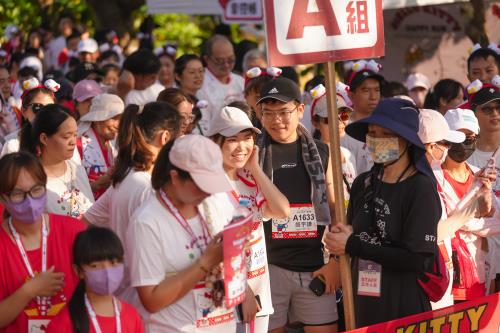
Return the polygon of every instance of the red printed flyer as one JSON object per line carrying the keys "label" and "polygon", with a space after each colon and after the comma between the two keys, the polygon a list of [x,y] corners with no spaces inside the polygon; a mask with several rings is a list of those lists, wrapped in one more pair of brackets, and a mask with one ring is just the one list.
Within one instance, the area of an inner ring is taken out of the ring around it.
{"label": "red printed flyer", "polygon": [[245,298],[245,293],[247,282],[246,251],[247,246],[252,229],[252,213],[244,218],[233,222],[227,225],[223,231],[224,275],[225,299],[225,306],[228,308],[233,307],[242,302]]}

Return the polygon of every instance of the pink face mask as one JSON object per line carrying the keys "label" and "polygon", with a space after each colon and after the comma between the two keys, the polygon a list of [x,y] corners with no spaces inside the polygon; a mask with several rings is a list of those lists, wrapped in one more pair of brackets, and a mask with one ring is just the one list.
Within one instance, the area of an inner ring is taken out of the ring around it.
{"label": "pink face mask", "polygon": [[30,224],[36,222],[42,215],[45,212],[47,195],[45,194],[39,198],[32,198],[31,196],[27,196],[23,201],[18,203],[14,203],[9,201],[5,201],[4,205],[7,210],[12,216],[16,220],[23,223]]}
{"label": "pink face mask", "polygon": [[119,264],[114,266],[106,268],[98,269],[87,269],[84,273],[86,277],[86,283],[90,290],[95,293],[101,295],[110,295],[114,293],[119,287],[123,278],[124,272],[124,264]]}

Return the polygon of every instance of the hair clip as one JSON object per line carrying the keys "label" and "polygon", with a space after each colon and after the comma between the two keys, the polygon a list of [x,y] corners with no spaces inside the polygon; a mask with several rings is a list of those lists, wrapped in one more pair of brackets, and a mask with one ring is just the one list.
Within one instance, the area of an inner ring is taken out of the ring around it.
{"label": "hair clip", "polygon": [[60,88],[60,84],[53,80],[53,79],[49,79],[44,82],[44,86],[48,89],[52,91],[53,93],[57,92]]}
{"label": "hair clip", "polygon": [[8,54],[5,50],[1,49],[0,50],[0,57],[4,58],[8,56]]}
{"label": "hair clip", "polygon": [[245,73],[246,78],[250,78],[249,79],[258,77],[259,76],[263,73],[262,72],[261,68],[257,67],[254,67],[250,69]]}
{"label": "hair clip", "polygon": [[352,70],[354,65],[354,61],[346,61],[348,62],[344,62],[343,67],[346,72],[348,72]]}
{"label": "hair clip", "polygon": [[280,68],[271,66],[266,69],[262,69],[258,67],[254,67],[248,70],[245,75],[247,79],[255,78],[262,75],[268,75],[273,77],[277,77],[281,75],[282,71],[282,69]]}
{"label": "hair clip", "polygon": [[488,48],[496,52],[497,55],[500,55],[500,49],[498,45],[494,43],[490,43],[488,46]]}
{"label": "hair clip", "polygon": [[202,109],[206,109],[208,106],[208,102],[205,100],[200,100],[196,103],[196,107],[201,110]]}
{"label": "hair clip", "polygon": [[500,89],[500,74],[499,76],[498,74],[494,76],[491,80],[492,85],[496,86],[495,87]]}
{"label": "hair clip", "polygon": [[352,67],[353,72],[359,72],[365,70],[369,70],[373,72],[378,73],[380,70],[382,66],[378,63],[373,60],[368,61],[364,60],[360,60],[356,62],[355,62]]}
{"label": "hair clip", "polygon": [[309,91],[310,94],[313,99],[318,99],[325,95],[326,93],[326,89],[324,85],[323,84],[319,84],[313,88]]}
{"label": "hair clip", "polygon": [[480,44],[478,43],[476,43],[476,44],[472,46],[469,50],[469,54],[471,54],[478,50],[482,48]]}
{"label": "hair clip", "polygon": [[34,77],[24,81],[22,85],[23,91],[27,91],[40,87],[40,84],[37,78]]}
{"label": "hair clip", "polygon": [[342,82],[337,82],[336,85],[336,94],[343,98],[346,104],[350,107],[354,106],[350,98],[349,97],[348,93],[350,89],[348,85],[347,85]]}
{"label": "hair clip", "polygon": [[120,55],[122,54],[122,50],[120,46],[116,44],[104,43],[99,48],[100,52],[103,53],[110,50]]}
{"label": "hair clip", "polygon": [[476,79],[476,80],[470,83],[467,87],[467,91],[469,95],[475,94],[476,93],[483,88],[483,83],[478,79]]}
{"label": "hair clip", "polygon": [[167,54],[175,58],[177,51],[176,47],[170,44],[166,44],[162,46],[155,48],[154,52],[156,56],[160,56],[164,54]]}

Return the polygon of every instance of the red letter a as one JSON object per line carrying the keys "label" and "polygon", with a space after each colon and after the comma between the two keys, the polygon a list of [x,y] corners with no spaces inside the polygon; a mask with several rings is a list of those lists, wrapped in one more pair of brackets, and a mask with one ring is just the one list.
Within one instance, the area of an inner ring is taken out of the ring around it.
{"label": "red letter a", "polygon": [[340,30],[330,2],[330,0],[315,0],[319,11],[308,13],[307,10],[308,0],[295,0],[291,18],[287,36],[287,39],[293,39],[302,38],[304,29],[307,26],[323,26],[327,36],[340,35]]}

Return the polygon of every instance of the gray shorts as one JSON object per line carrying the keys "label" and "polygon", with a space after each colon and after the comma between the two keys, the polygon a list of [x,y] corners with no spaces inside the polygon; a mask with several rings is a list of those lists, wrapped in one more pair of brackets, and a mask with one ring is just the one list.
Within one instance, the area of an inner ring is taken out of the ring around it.
{"label": "gray shorts", "polygon": [[306,272],[293,272],[270,264],[269,267],[272,301],[274,312],[270,317],[269,326],[269,330],[271,330],[282,327],[288,324],[301,324],[305,326],[319,326],[332,324],[338,320],[337,307],[335,293],[327,294],[317,297],[308,287],[312,279],[312,273]]}

